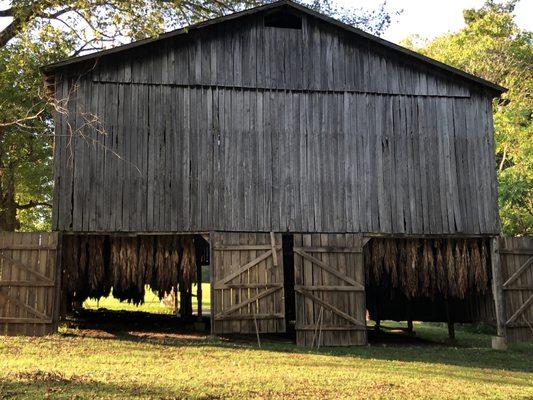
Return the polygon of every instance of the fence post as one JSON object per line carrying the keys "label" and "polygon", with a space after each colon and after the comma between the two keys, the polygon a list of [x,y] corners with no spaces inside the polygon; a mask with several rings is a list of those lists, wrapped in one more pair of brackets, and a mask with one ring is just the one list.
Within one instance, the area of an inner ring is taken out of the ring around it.
{"label": "fence post", "polygon": [[495,306],[497,334],[497,337],[493,337],[492,342],[492,348],[499,350],[503,350],[507,349],[506,321],[505,316],[505,308],[503,290],[503,284],[501,270],[501,263],[499,249],[499,237],[491,238],[491,258],[492,280],[492,288]]}

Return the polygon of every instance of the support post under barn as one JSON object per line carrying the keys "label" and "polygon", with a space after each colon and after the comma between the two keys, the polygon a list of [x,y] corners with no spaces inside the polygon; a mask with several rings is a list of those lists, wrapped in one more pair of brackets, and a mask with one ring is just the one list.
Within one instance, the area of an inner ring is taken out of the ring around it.
{"label": "support post under barn", "polygon": [[499,249],[499,240],[497,236],[491,240],[491,257],[492,279],[492,288],[495,306],[497,334],[497,337],[494,337],[492,341],[492,346],[494,349],[505,350],[507,347],[506,332],[505,307],[504,302],[503,287],[500,258]]}

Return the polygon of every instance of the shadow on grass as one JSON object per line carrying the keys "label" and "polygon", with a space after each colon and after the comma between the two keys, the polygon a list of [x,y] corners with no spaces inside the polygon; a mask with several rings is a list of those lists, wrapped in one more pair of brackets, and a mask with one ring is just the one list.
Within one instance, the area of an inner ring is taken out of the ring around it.
{"label": "shadow on grass", "polygon": [[[261,335],[262,347],[258,348],[255,335],[235,335],[211,339],[206,332],[194,331],[176,323],[176,319],[171,316],[158,316],[155,320],[153,315],[121,315],[118,320],[113,318],[113,313],[104,312],[105,318],[100,320],[98,313],[92,312],[77,324],[78,330],[73,333],[66,332],[66,336],[86,336],[86,332],[91,331],[91,335],[100,339],[138,342],[171,347],[198,347],[228,349],[254,349],[262,351],[299,354],[323,355],[364,359],[449,365],[462,367],[533,373],[533,344],[514,346],[508,351],[502,352],[490,349],[489,336],[480,334],[487,347],[474,347],[461,344],[449,344],[434,340],[435,331],[425,332],[430,339],[421,336],[413,337],[401,332],[383,332],[377,336],[369,330],[370,346],[330,347],[317,350],[298,347],[293,344],[290,338],[280,335]],[[103,332],[106,334],[98,337],[98,332]]]}
{"label": "shadow on grass", "polygon": [[[0,379],[0,399],[27,399],[60,398],[84,399],[95,398],[136,398],[141,396],[145,397],[163,399],[167,391],[163,388],[157,388],[125,384],[114,384],[91,380],[78,377],[55,379],[56,378],[31,380],[30,378],[21,380],[15,379]],[[187,397],[187,393],[183,393],[178,398]]]}

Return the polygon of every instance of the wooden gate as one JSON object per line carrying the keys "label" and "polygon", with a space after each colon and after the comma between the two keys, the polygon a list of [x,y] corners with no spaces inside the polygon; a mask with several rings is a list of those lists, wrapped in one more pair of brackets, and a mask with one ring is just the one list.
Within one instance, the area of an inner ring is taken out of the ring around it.
{"label": "wooden gate", "polygon": [[60,270],[58,263],[58,233],[22,233],[0,232],[0,335],[45,335],[57,331],[59,282]]}
{"label": "wooden gate", "polygon": [[367,343],[366,328],[366,313],[363,258],[362,250],[364,242],[362,237],[351,234],[295,234],[294,239],[294,254],[296,309],[296,344],[310,347],[319,346],[338,346],[363,345]]}
{"label": "wooden gate", "polygon": [[217,233],[210,234],[210,240],[212,248],[212,280],[213,284],[212,311],[212,330],[214,334],[233,333],[253,333],[257,330],[262,333],[285,332],[283,285],[283,258],[281,254],[281,235],[272,233]]}
{"label": "wooden gate", "polygon": [[499,238],[499,249],[504,298],[505,322],[508,340],[511,342],[533,340],[533,237],[516,237],[514,238]]}

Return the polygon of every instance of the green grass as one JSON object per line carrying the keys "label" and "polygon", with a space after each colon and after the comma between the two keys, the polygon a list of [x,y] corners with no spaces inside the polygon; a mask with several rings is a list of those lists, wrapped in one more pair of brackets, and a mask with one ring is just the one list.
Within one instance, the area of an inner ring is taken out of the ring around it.
{"label": "green grass", "polygon": [[149,334],[133,331],[121,332],[64,330],[62,334],[42,338],[0,337],[0,399],[33,399],[48,398],[71,399],[125,399],[136,398],[151,399],[284,398],[288,399],[329,398],[401,399],[408,398],[454,398],[458,399],[483,398],[533,398],[533,344],[514,345],[507,353],[490,350],[490,336],[463,328],[457,330],[457,344],[453,346],[444,345],[446,330],[441,324],[415,324],[417,336],[433,342],[407,345],[376,344],[368,347],[322,349],[318,351],[303,349],[287,343],[263,343],[261,350],[252,342],[231,342],[199,335],[173,334]]}
{"label": "green grass", "polygon": [[[147,286],[146,289],[144,303],[138,306],[127,302],[121,302],[111,295],[105,298],[101,298],[100,300],[90,299],[86,300],[83,304],[83,307],[87,309],[94,309],[103,308],[111,310],[138,311],[159,314],[172,314],[174,309],[161,303],[157,295]],[[202,306],[205,311],[210,309],[210,283],[202,283]],[[193,305],[193,310],[197,310],[197,298],[193,297],[192,301]],[[192,293],[196,295],[196,285],[193,285]]]}

